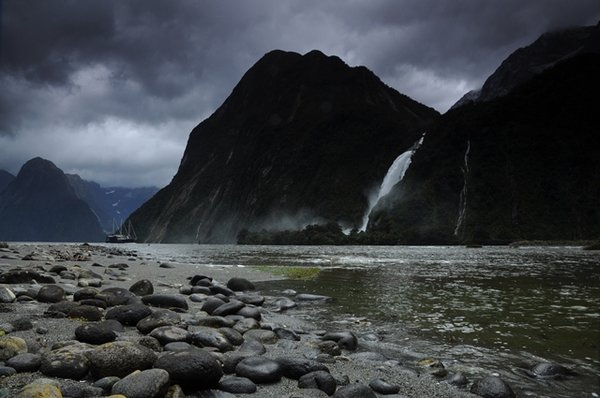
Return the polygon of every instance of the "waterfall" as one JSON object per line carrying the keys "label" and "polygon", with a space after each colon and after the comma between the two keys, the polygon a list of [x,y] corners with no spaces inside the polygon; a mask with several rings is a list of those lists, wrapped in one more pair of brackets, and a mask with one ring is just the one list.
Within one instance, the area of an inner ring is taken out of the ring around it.
{"label": "waterfall", "polygon": [[378,190],[376,196],[374,193],[369,199],[369,205],[363,219],[360,231],[365,231],[368,224],[370,213],[380,199],[389,193],[393,187],[395,185],[400,182],[403,178],[410,165],[413,155],[423,142],[425,134],[423,134],[421,138],[408,150],[399,155],[394,161],[388,170]]}
{"label": "waterfall", "polygon": [[469,171],[468,158],[470,150],[471,145],[469,139],[467,142],[467,146],[464,157],[464,163],[462,169],[463,176],[464,182],[463,187],[460,194],[459,203],[459,212],[456,225],[454,232],[454,236],[459,236],[458,235],[465,219],[466,214],[467,196],[468,191],[467,188],[467,182]]}

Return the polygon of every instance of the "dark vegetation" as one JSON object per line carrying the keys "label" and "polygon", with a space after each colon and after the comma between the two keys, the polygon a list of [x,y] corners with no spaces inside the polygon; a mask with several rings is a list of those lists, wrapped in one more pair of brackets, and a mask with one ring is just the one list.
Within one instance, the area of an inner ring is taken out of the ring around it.
{"label": "dark vegetation", "polygon": [[424,241],[421,236],[412,237],[374,232],[362,232],[355,229],[351,230],[348,234],[344,233],[341,226],[336,223],[331,222],[326,224],[320,224],[309,225],[301,230],[270,231],[266,230],[256,231],[250,231],[246,229],[241,230],[237,238],[237,244],[260,245],[389,245],[406,244],[410,245],[433,244],[454,244],[458,242],[443,240],[438,237],[433,235]]}

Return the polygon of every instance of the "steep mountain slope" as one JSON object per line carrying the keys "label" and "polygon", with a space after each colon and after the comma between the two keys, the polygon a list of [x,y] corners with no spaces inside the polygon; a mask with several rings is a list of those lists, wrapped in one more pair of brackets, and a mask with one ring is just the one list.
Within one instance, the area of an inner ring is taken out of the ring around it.
{"label": "steep mountain slope", "polygon": [[329,57],[315,50],[303,55],[280,51],[274,51],[267,54],[248,71],[221,107],[192,131],[178,171],[172,182],[132,215],[131,219],[141,237],[148,241],[177,242],[233,242],[241,228],[297,228],[315,221],[334,221],[350,227],[359,227],[368,203],[368,195],[380,182],[395,157],[413,145],[428,125],[438,116],[437,112],[414,101],[383,84],[374,74],[364,67],[351,68],[337,57]]}
{"label": "steep mountain slope", "polygon": [[13,241],[99,241],[104,239],[104,235],[95,216],[87,204],[76,196],[64,173],[51,162],[40,158],[34,158],[24,165],[14,180],[7,185],[0,195],[0,240]]}
{"label": "steep mountain slope", "polygon": [[70,183],[73,187],[78,197],[86,202],[97,216],[102,228],[106,233],[110,233],[132,213],[155,194],[159,189],[155,187],[127,188],[125,187],[101,187],[98,183],[84,180],[78,175],[67,174]]}
{"label": "steep mountain slope", "polygon": [[15,176],[8,172],[4,170],[0,170],[0,193],[13,179],[14,181]]}
{"label": "steep mountain slope", "polygon": [[593,52],[600,53],[600,23],[594,26],[570,28],[546,33],[530,45],[516,50],[511,54],[485,82],[480,90],[469,92],[453,106],[456,107],[472,101],[487,101],[507,94],[514,88],[521,85],[545,70],[552,67],[558,62],[575,56],[579,54]]}
{"label": "steep mountain slope", "polygon": [[413,162],[402,183],[397,185],[371,218],[370,233],[392,236],[397,243],[504,242],[522,239],[587,239],[600,237],[600,119],[598,115],[598,94],[600,90],[600,55],[589,53],[572,57],[548,69],[504,96],[490,101],[465,105],[442,116],[427,136],[423,145],[413,158]]}

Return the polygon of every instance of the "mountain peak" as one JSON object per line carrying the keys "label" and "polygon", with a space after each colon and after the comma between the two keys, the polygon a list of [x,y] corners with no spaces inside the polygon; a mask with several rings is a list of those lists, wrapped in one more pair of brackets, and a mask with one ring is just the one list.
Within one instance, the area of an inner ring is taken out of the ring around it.
{"label": "mountain peak", "polygon": [[542,72],[554,66],[559,62],[583,53],[600,53],[600,24],[593,26],[564,28],[544,33],[539,38],[529,45],[518,49],[508,56],[496,70],[484,83],[478,95],[474,96],[468,93],[452,107],[455,108],[469,102],[488,101],[506,95],[516,87],[523,84]]}
{"label": "mountain peak", "polygon": [[380,79],[364,67],[350,67],[339,58],[314,50],[304,54],[274,50],[265,55],[248,70],[219,109],[192,131],[178,171],[172,182],[130,217],[140,237],[149,241],[173,242],[177,241],[232,242],[242,228],[281,228],[305,225],[314,221],[332,221],[351,226],[359,226],[368,205],[368,192],[378,184],[394,159],[417,141],[426,127],[439,115],[436,111],[414,101],[382,83]]}
{"label": "mountain peak", "polygon": [[16,177],[0,193],[0,239],[12,241],[99,241],[104,237],[97,219],[87,204],[77,197],[65,174],[52,161],[37,157],[30,160],[24,164]]}

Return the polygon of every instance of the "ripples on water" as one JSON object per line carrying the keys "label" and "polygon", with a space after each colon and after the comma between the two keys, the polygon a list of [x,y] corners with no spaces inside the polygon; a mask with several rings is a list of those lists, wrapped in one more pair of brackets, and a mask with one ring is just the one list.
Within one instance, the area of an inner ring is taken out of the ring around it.
{"label": "ripples on water", "polygon": [[[138,246],[134,246],[140,253],[176,262],[227,266],[242,265],[310,266],[322,268],[317,278],[310,281],[284,281],[263,283],[259,286],[264,293],[277,295],[286,288],[335,297],[336,301],[323,307],[297,310],[299,316],[309,317],[323,324],[337,322],[340,329],[350,327],[380,335],[388,352],[407,358],[425,355],[440,357],[454,369],[466,371],[470,375],[494,372],[502,375],[525,396],[550,397],[591,397],[593,392],[599,393],[600,349],[600,254],[575,248],[555,247],[514,248],[500,247],[473,249],[454,247],[326,247],[163,245]],[[555,361],[579,371],[580,376],[572,380],[560,381],[545,381],[529,379],[518,369],[542,361]]]}

